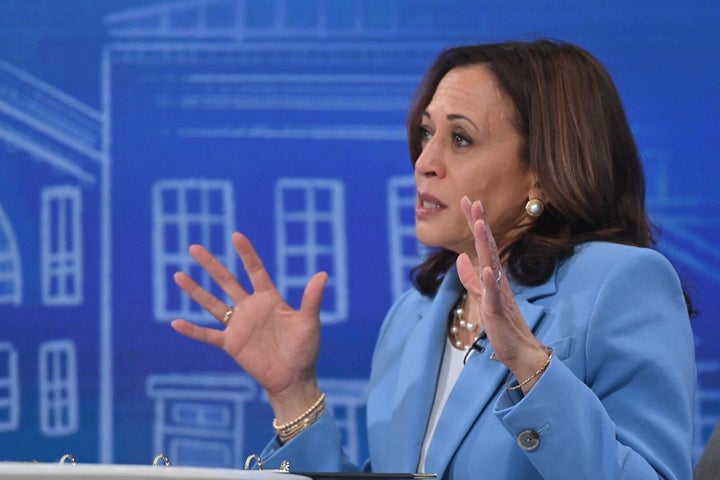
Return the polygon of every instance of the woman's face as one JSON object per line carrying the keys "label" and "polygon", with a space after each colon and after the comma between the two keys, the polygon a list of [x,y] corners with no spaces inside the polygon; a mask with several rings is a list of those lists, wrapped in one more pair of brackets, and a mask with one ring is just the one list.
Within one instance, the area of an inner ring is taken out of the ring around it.
{"label": "woman's face", "polygon": [[424,113],[421,124],[422,152],[415,164],[415,178],[418,195],[416,207],[416,233],[419,240],[426,245],[445,248],[458,253],[465,252],[472,258],[476,257],[472,235],[460,207],[461,197],[468,196],[471,201],[481,200],[499,249],[501,249],[518,234],[518,230],[510,230],[526,221],[524,206],[528,199],[540,195],[533,172],[521,163],[519,156],[521,137],[510,121],[513,110],[513,104],[498,87],[492,74],[484,66],[477,65],[452,69],[442,79]]}

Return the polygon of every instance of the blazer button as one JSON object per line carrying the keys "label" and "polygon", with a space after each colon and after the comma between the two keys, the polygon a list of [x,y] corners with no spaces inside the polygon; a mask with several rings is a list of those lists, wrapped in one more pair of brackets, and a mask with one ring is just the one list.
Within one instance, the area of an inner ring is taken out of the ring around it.
{"label": "blazer button", "polygon": [[539,447],[540,443],[540,436],[536,431],[528,429],[521,432],[520,433],[517,438],[517,443],[523,450],[528,451],[534,451]]}

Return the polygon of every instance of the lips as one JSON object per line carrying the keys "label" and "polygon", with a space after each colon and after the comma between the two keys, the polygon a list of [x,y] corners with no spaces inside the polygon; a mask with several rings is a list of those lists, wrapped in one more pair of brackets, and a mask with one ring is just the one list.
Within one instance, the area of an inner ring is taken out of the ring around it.
{"label": "lips", "polygon": [[418,193],[418,202],[416,208],[416,215],[421,217],[433,214],[438,212],[448,207],[437,198],[427,193]]}

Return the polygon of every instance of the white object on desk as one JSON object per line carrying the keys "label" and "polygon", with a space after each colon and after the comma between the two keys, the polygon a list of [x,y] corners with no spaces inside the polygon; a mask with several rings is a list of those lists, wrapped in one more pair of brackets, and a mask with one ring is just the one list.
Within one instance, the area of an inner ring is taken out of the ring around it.
{"label": "white object on desk", "polygon": [[0,480],[135,480],[144,479],[189,480],[311,480],[307,477],[282,472],[265,470],[261,471],[218,468],[185,467],[171,466],[114,465],[68,464],[34,463],[21,463],[9,462],[0,464]]}

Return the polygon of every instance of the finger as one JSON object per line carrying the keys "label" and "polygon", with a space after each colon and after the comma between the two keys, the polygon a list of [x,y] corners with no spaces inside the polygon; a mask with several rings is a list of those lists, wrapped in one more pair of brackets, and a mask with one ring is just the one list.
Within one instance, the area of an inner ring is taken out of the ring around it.
{"label": "finger", "polygon": [[487,238],[487,242],[490,258],[490,266],[492,266],[496,274],[496,281],[501,278],[500,274],[498,273],[502,267],[501,268],[501,263],[499,258],[499,254],[496,242],[490,226],[486,221],[484,224],[484,230]]}
{"label": "finger", "polygon": [[472,215],[472,202],[467,196],[463,196],[461,200],[461,210],[471,231],[472,231],[475,220]]}
{"label": "finger", "polygon": [[468,293],[477,301],[480,302],[483,295],[483,286],[481,282],[480,276],[476,270],[469,257],[466,253],[462,253],[457,258],[456,262],[458,277]]}
{"label": "finger", "polygon": [[[463,196],[461,200],[461,209],[464,215],[469,228],[473,235],[478,262],[481,267],[487,264],[491,261],[491,257],[488,253],[489,244],[486,240],[485,224],[486,224],[484,207],[480,201],[471,202],[467,196]],[[478,222],[483,222],[479,227]]]}
{"label": "finger", "polygon": [[502,276],[501,264],[498,256],[496,243],[488,225],[484,208],[481,201],[471,202],[466,195],[461,200],[461,209],[472,232],[475,243],[476,252],[479,268],[489,265],[496,271],[496,280],[498,283]]}
{"label": "finger", "polygon": [[300,310],[309,315],[316,315],[320,310],[324,291],[328,278],[327,272],[319,272],[312,277],[308,283],[302,298]]}
{"label": "finger", "polygon": [[493,256],[492,243],[491,245],[492,236],[488,231],[489,228],[485,219],[482,218],[475,221],[473,225],[473,234],[477,259],[478,268],[481,269],[486,266],[494,266],[495,262]]}
{"label": "finger", "polygon": [[189,251],[190,255],[197,261],[217,284],[236,304],[249,295],[240,284],[232,273],[213,255],[203,246],[195,244],[190,246]]}
{"label": "finger", "polygon": [[216,318],[221,321],[224,317],[229,307],[222,301],[202,287],[184,272],[176,272],[173,277],[175,283],[203,308]]}
{"label": "finger", "polygon": [[247,273],[255,292],[271,290],[276,289],[260,258],[248,238],[242,234],[235,232],[232,237],[233,244],[241,259],[244,268]]}
{"label": "finger", "polygon": [[502,270],[502,265],[499,258],[499,254],[496,242],[489,225],[484,216],[480,202],[476,202],[473,206],[473,215],[480,215],[483,217],[475,222],[473,233],[476,243],[476,252],[478,256],[478,264],[481,268],[485,266],[489,266],[495,271],[495,280],[498,284],[503,275]]}
{"label": "finger", "polygon": [[482,308],[484,312],[496,315],[503,315],[504,311],[502,300],[502,289],[500,283],[495,281],[497,278],[496,273],[491,267],[487,266],[482,269],[481,273],[483,288],[483,297]]}
{"label": "finger", "polygon": [[224,339],[222,331],[210,328],[200,327],[184,320],[180,319],[176,319],[171,322],[171,327],[184,336],[221,348],[223,347]]}
{"label": "finger", "polygon": [[478,201],[471,203],[471,215],[474,221],[476,221],[479,219],[486,219],[486,213],[483,204],[479,199]]}
{"label": "finger", "polygon": [[481,201],[472,202],[466,195],[461,200],[461,209],[463,213],[474,238],[476,252],[478,259],[478,263],[480,267],[489,264],[493,257],[488,252],[490,248],[490,244],[487,240],[487,224],[485,211]]}

